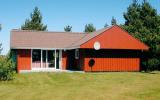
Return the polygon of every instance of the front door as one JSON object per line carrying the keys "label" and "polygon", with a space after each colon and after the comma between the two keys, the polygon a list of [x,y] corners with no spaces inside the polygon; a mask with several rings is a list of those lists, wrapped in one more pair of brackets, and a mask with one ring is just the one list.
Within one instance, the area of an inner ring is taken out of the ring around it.
{"label": "front door", "polygon": [[68,50],[68,56],[69,54],[68,59],[68,65],[67,69],[72,70],[77,70],[77,65],[75,57],[75,50]]}

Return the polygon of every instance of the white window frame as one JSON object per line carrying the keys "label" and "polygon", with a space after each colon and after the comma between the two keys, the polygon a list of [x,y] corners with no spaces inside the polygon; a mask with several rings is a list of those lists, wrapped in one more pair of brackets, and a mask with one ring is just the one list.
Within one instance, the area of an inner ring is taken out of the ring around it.
{"label": "white window frame", "polygon": [[[57,69],[56,65],[57,63],[56,59],[57,60],[56,58],[57,54],[56,55],[57,49],[54,49],[55,57],[54,58],[55,62],[53,63],[55,63],[55,67],[53,68],[49,68],[48,65],[48,58],[47,60],[48,56],[47,58],[48,54],[48,50],[46,50],[46,61],[47,67],[45,68],[43,68],[43,63],[42,58],[43,60],[42,56],[43,58],[42,51],[46,49],[40,49],[41,51],[41,64],[40,68],[33,68],[33,64],[32,66],[33,60],[33,56],[32,58],[33,55],[32,54],[34,49],[31,49],[31,70],[42,70],[53,69]],[[59,50],[59,62],[58,60],[59,65],[59,69],[57,70],[62,69],[62,50]]]}

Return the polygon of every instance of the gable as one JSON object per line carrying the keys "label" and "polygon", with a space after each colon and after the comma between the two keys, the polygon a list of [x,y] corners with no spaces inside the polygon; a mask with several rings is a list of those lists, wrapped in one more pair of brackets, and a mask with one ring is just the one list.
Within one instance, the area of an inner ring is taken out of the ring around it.
{"label": "gable", "polygon": [[[99,34],[91,39],[80,45],[80,48],[94,48],[94,44],[95,42],[99,42],[100,44],[100,48],[103,49],[125,49],[140,50],[147,50],[150,48],[144,44],[137,39],[133,37],[127,32],[118,26],[112,26],[112,27],[106,30],[100,34]],[[92,34],[91,32],[90,34]]]}

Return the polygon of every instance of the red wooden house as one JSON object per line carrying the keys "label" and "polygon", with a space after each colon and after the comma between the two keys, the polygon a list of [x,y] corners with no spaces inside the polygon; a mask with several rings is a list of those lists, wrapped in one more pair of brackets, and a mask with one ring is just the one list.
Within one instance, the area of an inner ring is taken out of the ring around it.
{"label": "red wooden house", "polygon": [[144,50],[146,51],[150,48],[144,44],[130,35],[124,30],[117,25],[106,28],[90,33],[85,33],[63,32],[53,32],[41,31],[19,30],[11,30],[11,41],[10,46],[11,50],[16,52],[17,58],[17,68],[18,72],[29,71],[44,71],[67,70],[80,70],[88,72],[89,71],[140,71],[140,67],[141,55]]}

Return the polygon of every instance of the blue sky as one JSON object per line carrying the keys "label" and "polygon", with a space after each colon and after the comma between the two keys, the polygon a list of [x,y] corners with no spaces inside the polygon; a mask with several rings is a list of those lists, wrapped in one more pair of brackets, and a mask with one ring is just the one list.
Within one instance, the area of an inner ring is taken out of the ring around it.
{"label": "blue sky", "polygon": [[[2,25],[2,29],[0,32],[0,41],[3,45],[2,44],[3,49],[2,54],[6,54],[8,52],[10,45],[10,33],[11,29],[19,29],[21,26],[25,21],[25,19],[30,17],[30,14],[33,10],[35,6],[38,6],[43,16],[43,23],[48,25],[48,31],[62,31],[64,30],[64,26],[68,25],[72,25],[72,31],[79,32],[83,31],[84,29],[85,24],[92,23],[93,23],[97,30],[103,27],[106,22],[110,25],[111,19],[113,15],[117,20],[118,24],[120,24],[124,23],[123,13],[126,12],[127,8],[132,2],[132,0],[1,0],[0,7],[0,22]],[[160,13],[160,0],[148,0],[151,4],[153,7],[157,9],[158,13]]]}

